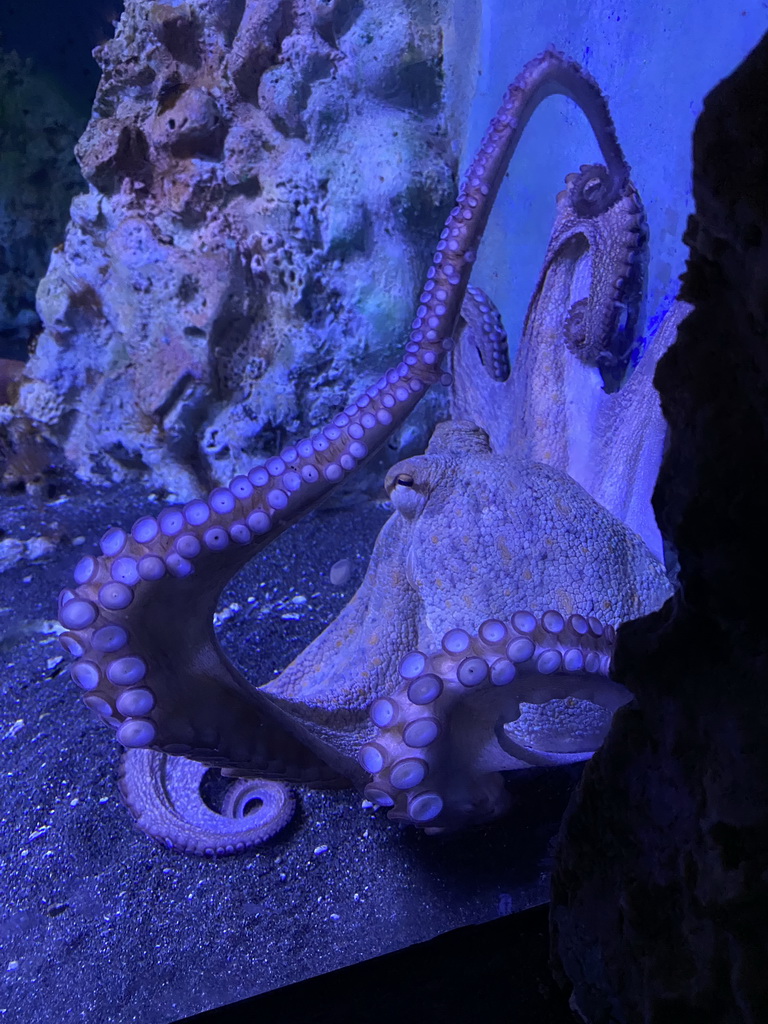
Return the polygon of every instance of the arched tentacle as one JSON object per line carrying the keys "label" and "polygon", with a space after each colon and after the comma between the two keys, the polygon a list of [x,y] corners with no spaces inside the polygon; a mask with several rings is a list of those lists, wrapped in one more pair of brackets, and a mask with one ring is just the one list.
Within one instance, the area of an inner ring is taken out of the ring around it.
{"label": "arched tentacle", "polygon": [[507,811],[507,798],[500,770],[571,762],[588,758],[602,742],[614,711],[631,697],[627,690],[610,679],[609,668],[615,637],[614,627],[591,616],[566,615],[551,609],[538,616],[524,609],[513,614],[509,620],[485,620],[475,633],[457,627],[443,634],[440,650],[426,653],[414,649],[399,663],[402,689],[371,704],[370,717],[379,732],[357,754],[361,765],[373,777],[364,791],[370,800],[389,808],[389,817],[438,831],[493,819]]}
{"label": "arched tentacle", "polygon": [[296,799],[283,783],[261,779],[238,779],[233,781],[225,796],[221,813],[215,813],[200,796],[200,785],[208,767],[184,757],[176,757],[147,749],[128,749],[121,758],[119,782],[122,797],[140,829],[170,848],[202,855],[219,856],[237,853],[261,844],[281,830],[292,819]]}

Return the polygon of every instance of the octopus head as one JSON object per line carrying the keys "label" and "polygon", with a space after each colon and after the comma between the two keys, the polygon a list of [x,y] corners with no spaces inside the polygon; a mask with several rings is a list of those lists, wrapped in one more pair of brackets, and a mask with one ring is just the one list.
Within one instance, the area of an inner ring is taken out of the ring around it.
{"label": "octopus head", "polygon": [[[400,652],[397,682],[369,708],[374,731],[358,752],[358,761],[371,777],[365,791],[369,799],[388,808],[390,817],[437,831],[486,822],[507,812],[509,799],[501,772],[537,765],[556,765],[586,759],[601,744],[615,711],[631,694],[609,678],[609,665],[615,634],[613,625],[595,616],[602,580],[595,576],[596,599],[590,597],[589,567],[585,564],[574,588],[564,567],[575,546],[572,521],[560,536],[553,536],[558,501],[574,502],[573,519],[587,525],[593,512],[588,496],[571,480],[545,467],[518,464],[491,453],[486,433],[473,424],[456,420],[438,428],[426,454],[400,463],[390,470],[385,483],[396,512],[392,525],[403,532],[404,544],[398,549],[406,561],[399,585],[408,588],[416,617],[417,647]],[[589,508],[575,509],[578,500]]]}

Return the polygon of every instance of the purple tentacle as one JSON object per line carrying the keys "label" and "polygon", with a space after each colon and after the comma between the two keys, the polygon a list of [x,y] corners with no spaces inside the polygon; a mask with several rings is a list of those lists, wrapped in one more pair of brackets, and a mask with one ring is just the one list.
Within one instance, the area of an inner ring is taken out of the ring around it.
{"label": "purple tentacle", "polygon": [[[628,691],[610,680],[608,671],[616,630],[592,616],[565,615],[552,608],[538,616],[527,610],[519,610],[505,620],[485,620],[474,633],[456,626],[443,634],[439,651],[406,653],[400,663],[401,690],[372,702],[370,716],[379,733],[359,750],[360,762],[372,776],[364,794],[380,806],[389,807],[389,817],[437,832],[497,818],[508,809],[508,798],[499,769],[568,762],[590,756],[602,741],[615,709],[630,698]],[[506,761],[490,749],[495,736]],[[570,714],[576,723],[570,730],[562,724]]]}
{"label": "purple tentacle", "polygon": [[238,853],[262,843],[283,828],[292,818],[296,799],[282,783],[261,779],[236,779],[225,796],[221,814],[215,812],[203,802],[198,789],[208,767],[184,757],[176,757],[149,750],[126,750],[121,760],[119,780],[121,793],[139,828],[169,847],[184,852],[216,856]]}

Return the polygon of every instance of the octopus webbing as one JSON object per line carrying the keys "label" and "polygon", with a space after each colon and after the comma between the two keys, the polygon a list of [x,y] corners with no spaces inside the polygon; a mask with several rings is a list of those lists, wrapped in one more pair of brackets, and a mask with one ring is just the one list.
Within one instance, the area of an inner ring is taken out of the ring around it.
{"label": "octopus webbing", "polygon": [[[436,832],[494,819],[508,810],[503,771],[585,759],[600,745],[615,710],[631,696],[610,678],[610,662],[617,625],[659,607],[671,592],[649,503],[663,438],[663,422],[650,381],[654,363],[686,309],[677,303],[643,353],[634,340],[643,291],[647,238],[643,210],[599,86],[581,67],[550,49],[529,63],[509,88],[466,175],[426,276],[402,359],[323,427],[206,496],[104,533],[100,555],[79,560],[74,585],[60,594],[61,643],[75,659],[70,671],[87,707],[114,728],[125,753],[120,788],[140,827],[170,846],[200,853],[228,853],[262,842],[290,817],[292,802],[284,783],[354,786],[396,819]],[[222,586],[252,557],[321,500],[382,444],[435,382],[452,385],[452,419],[437,426],[425,454],[394,465],[384,481],[395,510],[378,537],[364,581],[342,613],[279,676],[262,686],[252,686],[220,650],[211,621]],[[511,377],[504,329],[490,299],[468,283],[488,216],[521,133],[538,103],[555,91],[570,96],[586,114],[606,162],[569,174]],[[204,766],[217,766],[238,781],[217,815],[198,793]],[[442,365],[451,352],[453,376]]]}

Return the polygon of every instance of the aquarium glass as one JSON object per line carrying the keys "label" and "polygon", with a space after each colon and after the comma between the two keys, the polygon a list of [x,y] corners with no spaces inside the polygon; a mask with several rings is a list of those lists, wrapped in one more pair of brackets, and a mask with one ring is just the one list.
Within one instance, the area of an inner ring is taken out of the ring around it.
{"label": "aquarium glass", "polygon": [[575,784],[629,694],[610,673],[616,626],[656,608],[674,592],[675,560],[657,532],[649,501],[665,433],[651,383],[654,363],[686,310],[675,302],[691,199],[691,133],[707,92],[738,65],[768,26],[764,3],[567,0],[124,0],[4,2],[0,8],[0,493],[0,1017],[9,1021],[162,1024],[546,902],[557,828]]}

